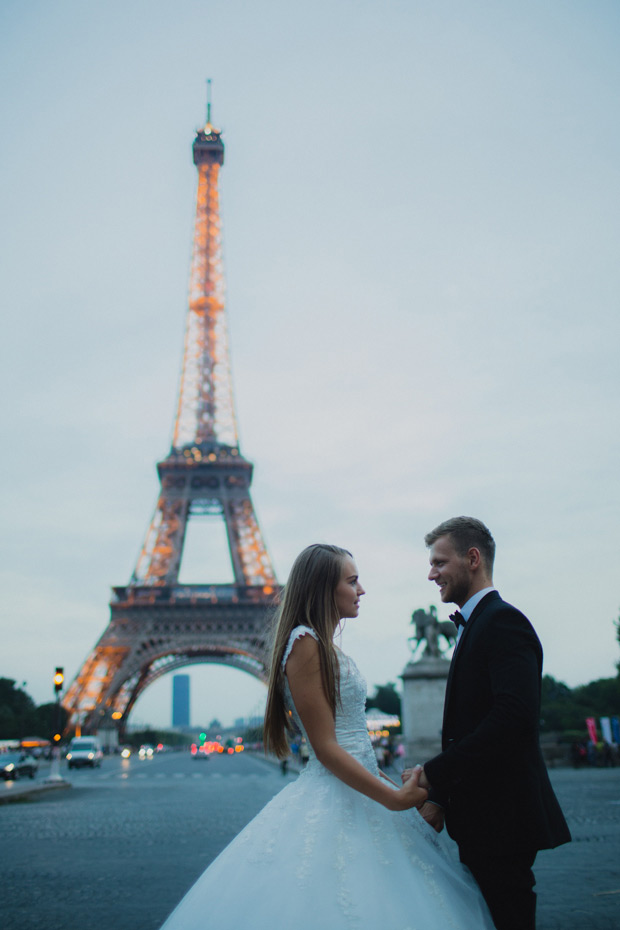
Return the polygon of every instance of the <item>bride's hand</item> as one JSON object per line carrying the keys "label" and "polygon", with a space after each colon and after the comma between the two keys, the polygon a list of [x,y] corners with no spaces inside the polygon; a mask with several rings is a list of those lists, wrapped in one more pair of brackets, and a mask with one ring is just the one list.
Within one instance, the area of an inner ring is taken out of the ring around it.
{"label": "bride's hand", "polygon": [[420,768],[422,769],[420,776],[420,783],[421,787],[428,789],[431,787],[426,776],[423,766],[417,765],[413,768],[404,769],[401,775],[401,780],[404,785],[412,776],[415,771]]}
{"label": "bride's hand", "polygon": [[417,766],[413,769],[408,771],[408,777],[402,788],[393,793],[396,803],[395,810],[405,810],[415,807],[420,807],[427,800],[428,794],[427,790],[419,786],[420,777],[423,773],[422,766]]}

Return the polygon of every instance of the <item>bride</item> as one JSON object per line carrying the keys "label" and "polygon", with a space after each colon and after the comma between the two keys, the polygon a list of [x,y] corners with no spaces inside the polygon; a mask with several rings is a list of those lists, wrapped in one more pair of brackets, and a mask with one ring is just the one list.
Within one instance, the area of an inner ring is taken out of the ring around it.
{"label": "bride", "polygon": [[332,641],[341,620],[358,616],[362,588],[352,554],[335,546],[319,544],[307,547],[294,562],[278,613],[264,726],[265,746],[281,758],[289,753],[287,734],[294,722],[311,745],[310,759],[298,778],[273,798],[204,872],[166,921],[162,930],[187,930],[205,925],[223,930],[253,927],[259,930],[374,930],[383,925],[395,930],[490,930],[494,927],[483,899],[471,875],[445,851],[436,834],[417,811],[428,795],[418,784],[421,768],[400,788],[380,773],[365,722],[366,685],[356,666]]}

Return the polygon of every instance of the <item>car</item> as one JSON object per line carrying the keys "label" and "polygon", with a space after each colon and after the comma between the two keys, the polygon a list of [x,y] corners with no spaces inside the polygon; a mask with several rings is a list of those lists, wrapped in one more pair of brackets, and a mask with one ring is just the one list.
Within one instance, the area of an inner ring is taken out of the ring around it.
{"label": "car", "polygon": [[143,760],[146,759],[152,759],[155,751],[153,746],[149,744],[145,744],[140,746],[139,753],[139,758]]}
{"label": "car", "polygon": [[71,742],[66,757],[69,769],[84,767],[89,767],[93,768],[100,765],[103,757],[103,752],[99,740],[95,737],[74,737]]}
{"label": "car", "polygon": [[21,752],[12,752],[0,754],[0,773],[5,780],[16,780],[23,777],[35,778],[38,768],[38,760],[33,756],[27,753]]}

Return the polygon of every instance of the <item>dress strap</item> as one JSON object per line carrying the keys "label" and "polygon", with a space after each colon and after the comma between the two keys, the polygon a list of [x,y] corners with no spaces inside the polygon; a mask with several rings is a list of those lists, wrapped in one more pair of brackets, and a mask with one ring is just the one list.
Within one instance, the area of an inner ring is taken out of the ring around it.
{"label": "dress strap", "polygon": [[318,636],[314,630],[306,626],[298,626],[291,632],[283,657],[281,664],[283,672],[295,642],[303,636],[308,634],[318,641]]}

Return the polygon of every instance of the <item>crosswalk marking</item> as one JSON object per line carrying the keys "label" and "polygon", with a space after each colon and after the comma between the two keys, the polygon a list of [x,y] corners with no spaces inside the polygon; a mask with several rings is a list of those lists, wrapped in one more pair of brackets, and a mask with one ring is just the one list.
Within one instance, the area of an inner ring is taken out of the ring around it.
{"label": "crosswalk marking", "polygon": [[[199,772],[147,772],[143,771],[133,772],[122,771],[110,772],[103,771],[90,774],[88,781],[97,780],[107,781],[116,780],[139,780],[143,781],[150,780],[177,780],[182,781],[186,779],[197,780],[210,779],[219,780],[223,779],[242,780],[257,780],[269,775],[268,771],[263,773],[253,772],[246,774],[235,772],[226,773],[209,771]],[[79,783],[74,780],[73,784],[83,784],[87,782],[80,779]]]}

